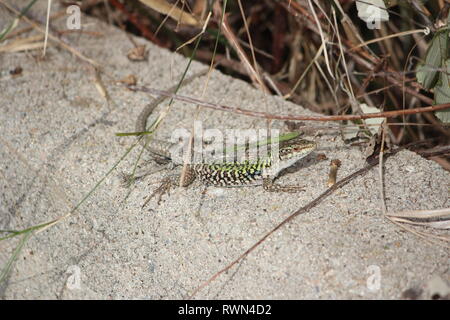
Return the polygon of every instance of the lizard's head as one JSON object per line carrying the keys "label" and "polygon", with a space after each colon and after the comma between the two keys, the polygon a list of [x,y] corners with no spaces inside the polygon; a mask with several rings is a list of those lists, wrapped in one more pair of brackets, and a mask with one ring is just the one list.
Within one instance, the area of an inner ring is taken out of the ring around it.
{"label": "lizard's head", "polygon": [[265,174],[270,176],[275,177],[283,170],[291,166],[301,159],[303,158],[313,151],[316,147],[316,143],[305,139],[297,138],[281,142],[278,149],[278,160],[271,157],[270,164],[265,170]]}
{"label": "lizard's head", "polygon": [[308,140],[296,138],[291,140],[285,141],[280,143],[279,150],[279,161],[291,160],[291,159],[296,161],[304,157],[313,151],[316,147],[316,143]]}
{"label": "lizard's head", "polygon": [[268,174],[273,176],[277,176],[282,170],[289,167],[312,152],[316,147],[316,142],[310,141],[303,139],[297,138],[291,140],[285,141],[280,143],[279,148],[278,157],[279,161],[275,161],[275,163],[272,163]]}

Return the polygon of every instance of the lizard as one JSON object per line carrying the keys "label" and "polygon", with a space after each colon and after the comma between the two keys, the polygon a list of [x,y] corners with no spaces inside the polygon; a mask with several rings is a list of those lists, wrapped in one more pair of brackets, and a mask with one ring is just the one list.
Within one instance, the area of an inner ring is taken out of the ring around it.
{"label": "lizard", "polygon": [[[280,142],[278,154],[269,155],[252,161],[234,161],[222,162],[189,164],[185,175],[181,182],[181,187],[187,187],[198,177],[204,184],[222,187],[261,185],[266,191],[277,192],[293,192],[302,191],[304,188],[297,186],[283,186],[274,182],[275,179],[282,170],[293,165],[316,149],[316,142],[297,138],[291,140]],[[172,161],[170,150],[176,145],[167,141],[154,139],[153,137],[147,137],[143,140],[141,136],[141,143],[150,153],[168,161]],[[137,133],[143,133],[147,131],[147,121],[150,116],[158,105],[162,103],[167,97],[160,96],[144,107],[137,119],[135,128]],[[165,190],[170,189],[171,185],[177,185],[180,179],[178,175],[178,179],[168,179],[149,197],[151,198],[156,193],[160,193],[160,199]],[[204,70],[184,80],[182,86],[205,74],[209,70]],[[181,85],[177,85],[167,90],[174,93]],[[266,174],[270,171],[270,175]]]}

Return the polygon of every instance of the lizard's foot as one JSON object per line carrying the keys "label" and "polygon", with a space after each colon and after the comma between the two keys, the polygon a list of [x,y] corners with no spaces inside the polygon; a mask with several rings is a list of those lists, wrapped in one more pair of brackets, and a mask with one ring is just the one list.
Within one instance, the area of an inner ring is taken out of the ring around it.
{"label": "lizard's foot", "polygon": [[177,177],[173,176],[169,176],[160,181],[161,183],[151,195],[147,198],[142,206],[143,207],[145,207],[148,202],[154,197],[157,195],[158,197],[157,203],[158,205],[161,203],[162,197],[165,194],[169,194],[171,188],[177,186],[178,182]]}
{"label": "lizard's foot", "polygon": [[302,191],[305,191],[304,187],[300,186],[292,185],[282,185],[274,183],[272,179],[268,178],[264,178],[266,179],[263,179],[263,186],[264,190],[271,192],[283,192],[294,193]]}

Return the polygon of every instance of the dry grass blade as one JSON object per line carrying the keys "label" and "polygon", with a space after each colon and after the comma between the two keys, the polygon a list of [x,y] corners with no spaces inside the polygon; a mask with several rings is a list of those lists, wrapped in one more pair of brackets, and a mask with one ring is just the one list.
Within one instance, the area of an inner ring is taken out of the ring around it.
{"label": "dry grass blade", "polygon": [[445,209],[427,210],[409,210],[397,212],[387,213],[388,216],[397,217],[407,218],[422,219],[427,219],[446,218],[444,217],[450,218],[450,208],[443,208]]}
{"label": "dry grass blade", "polygon": [[378,38],[372,39],[370,40],[355,46],[349,49],[351,51],[364,46],[384,40],[392,38],[405,36],[418,33],[422,33],[426,35],[427,35],[431,32],[430,31],[427,27],[427,29],[419,29],[402,32]]}
{"label": "dry grass blade", "polygon": [[244,11],[241,0],[238,0],[238,3],[240,11],[245,28],[249,43],[249,47],[251,50],[253,62],[254,69],[255,68],[259,67],[258,66],[256,58],[250,31],[247,21],[246,17],[245,16]]}
{"label": "dry grass blade", "polygon": [[405,230],[423,239],[431,244],[436,245],[442,246],[448,248],[450,248],[450,237],[428,233],[411,228],[404,223],[401,218],[391,218],[393,217],[386,216],[387,219],[396,225],[400,228]]}
{"label": "dry grass blade", "polygon": [[210,11],[205,21],[201,31],[192,38],[188,40],[184,43],[179,46],[175,51],[179,51],[180,50],[184,47],[187,46],[195,41],[197,38],[202,36],[205,32],[211,17],[211,13]]}
{"label": "dry grass blade", "polygon": [[185,24],[193,26],[199,25],[200,23],[194,16],[187,12],[182,10],[174,5],[167,2],[163,0],[138,0],[159,13],[167,15],[181,24]]}
{"label": "dry grass blade", "polygon": [[[387,217],[388,216],[399,222],[409,223],[410,224],[428,226],[439,229],[450,229],[450,208],[444,208],[446,209],[426,210],[409,210],[398,212],[387,213]],[[419,221],[421,220],[430,220],[428,221]]]}
{"label": "dry grass blade", "polygon": [[0,47],[0,52],[17,52],[31,50],[39,49],[43,47],[44,43],[42,42],[43,36],[44,35],[38,35],[36,36],[28,37],[15,40],[5,45],[1,46]]}
{"label": "dry grass blade", "polygon": [[43,51],[42,56],[44,57],[46,53],[46,51],[48,40],[48,36],[50,20],[50,16],[51,6],[52,0],[48,0],[47,15],[46,21],[45,36],[43,48]]}
{"label": "dry grass blade", "polygon": [[[9,33],[3,38],[4,40],[8,39],[13,38],[24,33],[26,33],[32,30],[33,28],[32,26],[29,26],[13,31]],[[55,13],[50,16],[50,21],[56,19],[58,19],[62,17],[66,17],[67,13],[66,14],[66,10],[61,10]],[[64,32],[75,32],[72,30],[67,30]],[[94,36],[94,33],[90,33],[93,34]]]}
{"label": "dry grass blade", "polygon": [[[227,19],[226,15],[223,15],[223,19],[221,27],[224,35],[236,51],[244,67],[247,71],[248,75],[252,80],[253,83],[258,84],[262,91],[269,92],[269,91],[262,80],[260,75],[257,70],[255,70],[246,54],[240,45],[236,37],[232,31]],[[219,3],[217,1],[214,6],[214,10],[216,17],[221,17],[223,13]]]}
{"label": "dry grass blade", "polygon": [[[408,219],[393,217],[391,217],[390,220],[395,221],[400,223],[404,223],[412,225],[427,227],[429,227],[437,229],[450,229],[450,220],[444,221],[427,222],[413,221]],[[449,237],[445,237],[445,241],[450,242],[450,238]]]}
{"label": "dry grass blade", "polygon": [[307,0],[312,13],[316,22],[317,28],[318,28],[322,43],[322,47],[325,48],[324,53],[325,64],[326,64],[328,72],[329,72],[330,76],[334,79],[334,75],[332,71],[331,70],[330,62],[326,48],[327,40],[324,34],[320,23],[318,19],[317,15],[311,2],[311,0]]}
{"label": "dry grass blade", "polygon": [[283,97],[286,99],[290,98],[295,92],[298,87],[307,74],[312,65],[315,64],[322,53],[325,47],[325,42],[322,42],[322,44],[314,57],[305,69],[304,71],[292,88],[292,90],[286,95]]}

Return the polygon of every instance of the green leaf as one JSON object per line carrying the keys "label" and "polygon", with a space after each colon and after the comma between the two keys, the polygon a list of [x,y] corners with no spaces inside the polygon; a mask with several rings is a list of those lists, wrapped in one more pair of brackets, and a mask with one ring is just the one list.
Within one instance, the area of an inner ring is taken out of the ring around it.
{"label": "green leaf", "polygon": [[[444,71],[440,72],[439,80],[435,88],[435,104],[443,104],[450,103],[450,58],[444,63],[443,67]],[[435,113],[438,118],[444,123],[450,123],[450,109],[439,111]]]}
{"label": "green leaf", "polygon": [[427,51],[425,62],[424,64],[420,64],[417,70],[416,74],[418,82],[422,84],[425,89],[430,89],[434,87],[439,78],[439,70],[442,66],[444,61],[448,59],[449,33],[448,29],[443,29],[435,34]]}

